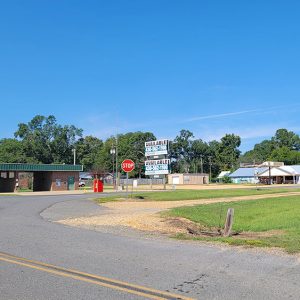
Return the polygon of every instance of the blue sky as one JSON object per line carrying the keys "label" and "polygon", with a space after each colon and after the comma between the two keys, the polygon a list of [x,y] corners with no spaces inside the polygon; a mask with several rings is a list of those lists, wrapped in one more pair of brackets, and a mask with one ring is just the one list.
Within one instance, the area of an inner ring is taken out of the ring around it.
{"label": "blue sky", "polygon": [[131,131],[153,131],[158,138],[174,138],[181,129],[190,129],[196,137],[207,141],[220,138],[227,133],[235,133],[242,137],[241,151],[249,150],[256,143],[273,135],[278,128],[285,128],[300,133],[299,115],[300,111],[300,38],[300,1],[177,1],[171,0],[87,1],[1,1],[0,8],[0,101],[1,107],[0,138],[13,136],[19,122],[27,122],[37,114],[47,115],[54,114],[60,124],[73,124],[84,129],[84,135],[92,134],[104,139],[112,134]]}

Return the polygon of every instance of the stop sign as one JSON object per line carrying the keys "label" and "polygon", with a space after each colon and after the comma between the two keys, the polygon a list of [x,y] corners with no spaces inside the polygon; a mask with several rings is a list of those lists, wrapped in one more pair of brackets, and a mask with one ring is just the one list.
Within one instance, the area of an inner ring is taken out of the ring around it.
{"label": "stop sign", "polygon": [[131,160],[130,159],[126,159],[122,162],[121,166],[123,171],[127,173],[133,171],[135,167],[135,163]]}

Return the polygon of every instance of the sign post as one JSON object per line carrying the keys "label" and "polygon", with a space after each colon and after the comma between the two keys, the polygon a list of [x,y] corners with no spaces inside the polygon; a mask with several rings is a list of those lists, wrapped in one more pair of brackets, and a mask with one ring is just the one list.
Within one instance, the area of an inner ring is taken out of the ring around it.
{"label": "sign post", "polygon": [[132,160],[128,159],[126,159],[122,162],[121,167],[124,172],[126,172],[126,197],[128,197],[128,173],[134,170],[135,166],[135,164]]}

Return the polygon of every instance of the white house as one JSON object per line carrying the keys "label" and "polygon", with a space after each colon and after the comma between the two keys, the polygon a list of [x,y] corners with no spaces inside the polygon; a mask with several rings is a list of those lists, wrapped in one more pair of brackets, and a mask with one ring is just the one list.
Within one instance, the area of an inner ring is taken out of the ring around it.
{"label": "white house", "polygon": [[282,165],[277,167],[268,167],[256,168],[254,167],[240,168],[235,171],[231,174],[229,176],[234,183],[268,183],[271,178],[271,183],[282,184],[294,183],[295,184],[300,184],[300,165],[296,165],[286,166]]}

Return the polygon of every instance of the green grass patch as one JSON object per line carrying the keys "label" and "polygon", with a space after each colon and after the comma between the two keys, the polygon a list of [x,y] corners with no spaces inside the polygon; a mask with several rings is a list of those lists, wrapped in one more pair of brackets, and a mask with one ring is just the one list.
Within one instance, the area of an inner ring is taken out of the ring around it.
{"label": "green grass patch", "polygon": [[25,188],[20,188],[16,191],[19,192],[33,192],[33,189]]}
{"label": "green grass patch", "polygon": [[[280,247],[291,253],[300,252],[300,196],[287,196],[289,197],[274,198],[246,201],[238,202],[207,204],[209,205],[198,205],[190,207],[182,207],[173,209],[163,214],[172,217],[180,217],[188,219],[208,229],[223,228],[228,208],[234,208],[235,212],[234,218],[233,231],[242,233],[245,232],[250,232],[254,235],[250,238],[243,234],[227,238],[219,237],[210,238],[200,237],[192,237],[192,239],[205,240],[223,242],[233,245],[244,245],[260,247]],[[270,231],[270,235],[262,234]],[[177,236],[177,238],[182,238],[182,236]],[[184,238],[188,238],[186,235]]]}
{"label": "green grass patch", "polygon": [[[258,189],[252,188],[254,189],[222,189],[218,190],[214,189],[210,190],[179,190],[173,191],[153,192],[149,192],[135,193],[131,195],[132,199],[140,200],[155,201],[175,201],[186,200],[207,199],[212,198],[233,197],[255,195],[272,194],[279,193],[296,192],[300,192],[300,189],[282,188],[264,188]],[[119,198],[124,198],[125,194],[121,196],[119,195],[114,195],[108,196],[104,198],[100,198],[99,201],[106,199],[106,202],[111,201],[117,200]]]}

